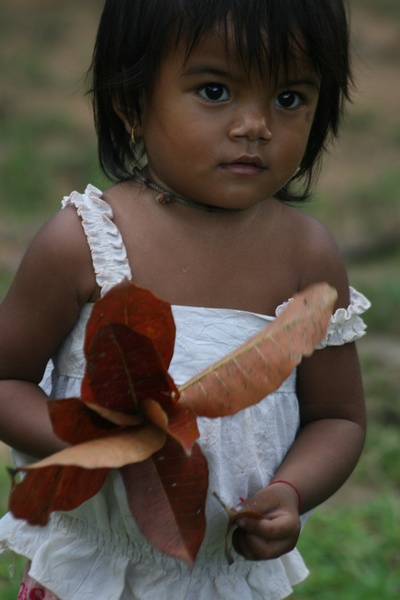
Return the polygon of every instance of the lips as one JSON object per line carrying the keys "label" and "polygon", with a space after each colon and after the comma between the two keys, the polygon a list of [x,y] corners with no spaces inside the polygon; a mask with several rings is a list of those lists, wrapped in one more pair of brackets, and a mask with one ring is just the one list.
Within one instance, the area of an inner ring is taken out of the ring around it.
{"label": "lips", "polygon": [[246,155],[240,157],[236,159],[231,162],[221,164],[221,168],[230,172],[235,173],[241,175],[253,175],[262,173],[266,168],[263,163],[259,156],[255,156]]}

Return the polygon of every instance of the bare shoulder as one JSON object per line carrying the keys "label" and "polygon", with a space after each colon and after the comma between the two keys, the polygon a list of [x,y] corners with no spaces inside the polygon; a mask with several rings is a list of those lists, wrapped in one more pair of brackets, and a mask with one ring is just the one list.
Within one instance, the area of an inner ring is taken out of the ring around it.
{"label": "bare shoulder", "polygon": [[71,288],[71,293],[75,293],[78,303],[81,305],[90,300],[95,293],[96,286],[90,251],[80,218],[73,207],[68,207],[55,214],[40,230],[27,251],[21,266],[27,277],[29,271],[35,279],[44,280],[51,278],[53,286],[59,285],[63,289]]}
{"label": "bare shoulder", "polygon": [[96,284],[91,261],[90,251],[78,216],[72,207],[59,212],[44,225],[28,248],[9,290],[0,307],[0,374],[7,378],[39,379],[42,371],[47,361],[73,326],[84,303],[90,301],[96,291]]}
{"label": "bare shoulder", "polygon": [[[315,352],[309,357],[303,359],[297,370],[297,392],[299,400],[302,425],[321,419],[341,419],[357,423],[363,429],[365,420],[363,394],[359,363],[355,343],[347,343],[336,346],[330,346]],[[339,249],[329,230],[318,220],[294,208],[291,226],[294,243],[297,249],[296,259],[301,274],[300,290],[311,284],[324,281],[335,287],[338,293],[338,299],[335,309],[340,307],[349,308],[349,285],[345,265]]]}
{"label": "bare shoulder", "polygon": [[313,283],[325,281],[337,289],[338,293],[338,301],[337,306],[348,306],[349,296],[349,285],[344,261],[340,251],[332,235],[325,225],[315,218],[294,207],[286,206],[287,213],[289,217],[287,226],[289,230],[287,234],[291,244],[292,254],[295,258],[296,264],[299,274],[299,288],[303,289]]}

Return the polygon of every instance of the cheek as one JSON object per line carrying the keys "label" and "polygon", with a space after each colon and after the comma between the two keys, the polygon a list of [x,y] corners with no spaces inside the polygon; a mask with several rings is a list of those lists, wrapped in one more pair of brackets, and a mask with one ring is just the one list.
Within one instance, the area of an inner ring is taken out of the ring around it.
{"label": "cheek", "polygon": [[286,183],[291,178],[298,168],[302,160],[306,150],[310,127],[296,127],[285,131],[284,141],[282,138],[280,144],[277,143],[277,154],[274,153],[274,159],[273,168],[278,179],[282,182]]}
{"label": "cheek", "polygon": [[306,113],[305,118],[305,119],[309,126],[311,128],[313,120],[315,115],[315,111],[308,110]]}
{"label": "cheek", "polygon": [[305,152],[308,143],[309,133],[308,128],[306,132],[305,130],[301,135],[297,130],[289,133],[286,139],[286,143],[281,146],[281,159],[284,164],[292,166],[297,166],[301,161]]}
{"label": "cheek", "polygon": [[308,143],[313,121],[314,114],[311,110],[304,114],[304,118],[303,120],[296,129],[292,131],[291,136],[291,142],[293,149],[293,154],[299,155],[302,157],[304,154]]}

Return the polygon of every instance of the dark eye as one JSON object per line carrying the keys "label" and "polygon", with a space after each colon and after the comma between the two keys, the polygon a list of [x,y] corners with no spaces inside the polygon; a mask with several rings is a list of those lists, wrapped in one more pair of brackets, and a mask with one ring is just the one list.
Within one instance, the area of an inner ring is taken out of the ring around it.
{"label": "dark eye", "polygon": [[220,84],[208,84],[199,88],[198,91],[199,95],[204,99],[210,102],[223,102],[230,99],[230,95],[226,87]]}
{"label": "dark eye", "polygon": [[288,110],[292,110],[298,108],[302,104],[303,100],[299,93],[288,91],[278,95],[275,102],[278,107]]}

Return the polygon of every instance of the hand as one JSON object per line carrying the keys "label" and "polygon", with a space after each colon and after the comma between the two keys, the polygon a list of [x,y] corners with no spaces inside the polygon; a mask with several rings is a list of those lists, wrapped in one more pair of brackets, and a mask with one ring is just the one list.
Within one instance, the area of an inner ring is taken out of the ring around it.
{"label": "hand", "polygon": [[286,484],[277,484],[264,488],[253,497],[243,502],[240,506],[240,510],[257,512],[263,515],[262,519],[246,517],[239,517],[237,521],[238,527],[233,534],[232,541],[236,551],[248,560],[266,560],[276,558],[293,550],[297,542],[301,528],[297,494]]}

